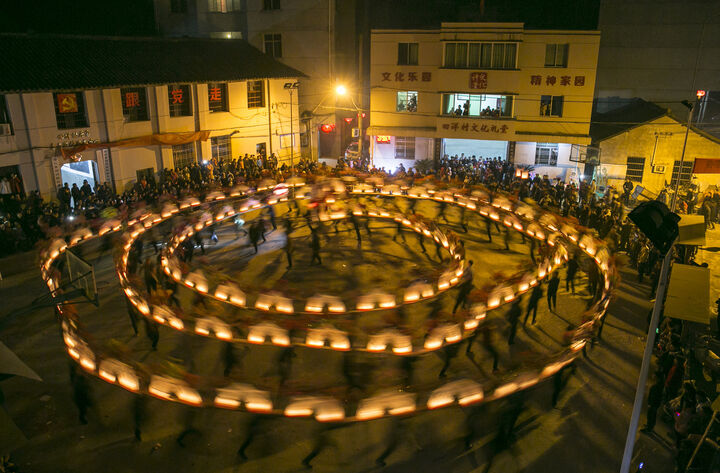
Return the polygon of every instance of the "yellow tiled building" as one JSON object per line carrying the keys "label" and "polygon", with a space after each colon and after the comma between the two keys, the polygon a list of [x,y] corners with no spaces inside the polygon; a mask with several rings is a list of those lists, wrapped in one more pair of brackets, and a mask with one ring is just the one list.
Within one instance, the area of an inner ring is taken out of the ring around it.
{"label": "yellow tiled building", "polygon": [[598,31],[571,31],[527,30],[522,23],[443,23],[438,30],[373,30],[371,40],[371,120],[369,129],[371,154],[375,166],[393,170],[401,164],[411,168],[417,160],[438,158],[446,154],[484,157],[499,157],[521,164],[534,166],[539,173],[568,179],[578,174],[577,162],[571,161],[571,151],[575,154],[590,143],[589,130],[600,36]]}

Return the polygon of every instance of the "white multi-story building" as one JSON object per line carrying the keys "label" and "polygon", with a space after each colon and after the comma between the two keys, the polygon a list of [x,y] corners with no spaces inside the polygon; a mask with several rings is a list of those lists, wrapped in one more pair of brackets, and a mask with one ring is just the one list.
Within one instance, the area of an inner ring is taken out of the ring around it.
{"label": "white multi-story building", "polygon": [[249,154],[277,154],[282,163],[300,155],[297,136],[299,129],[297,102],[290,106],[289,92],[302,74],[264,54],[241,40],[105,38],[0,34],[4,69],[13,73],[0,75],[0,177],[18,173],[26,191],[37,190],[49,197],[65,182],[110,182],[119,192],[141,178],[155,175],[160,169],[182,167],[190,163],[235,158]]}
{"label": "white multi-story building", "polygon": [[525,30],[523,23],[442,23],[438,30],[373,30],[371,37],[371,115],[370,128],[372,156],[375,165],[392,171],[402,163],[406,168],[414,166],[415,160],[436,159],[445,154],[507,159],[518,164],[533,166],[541,174],[568,179],[583,173],[583,165],[577,166],[591,140],[589,134],[600,34],[596,31]]}

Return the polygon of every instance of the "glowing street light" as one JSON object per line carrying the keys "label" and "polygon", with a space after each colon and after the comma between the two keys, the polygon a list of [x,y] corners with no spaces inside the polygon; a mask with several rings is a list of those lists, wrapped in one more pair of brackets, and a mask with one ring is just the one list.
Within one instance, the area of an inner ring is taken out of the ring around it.
{"label": "glowing street light", "polygon": [[340,84],[336,86],[335,91],[338,96],[343,96],[347,94],[347,89],[344,85]]}

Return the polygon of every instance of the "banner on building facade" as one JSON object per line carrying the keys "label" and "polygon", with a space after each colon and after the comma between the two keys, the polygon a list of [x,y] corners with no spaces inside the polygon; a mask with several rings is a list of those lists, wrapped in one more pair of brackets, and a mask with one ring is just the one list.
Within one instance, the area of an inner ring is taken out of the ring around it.
{"label": "banner on building facade", "polygon": [[71,160],[73,156],[85,150],[90,149],[120,147],[135,147],[157,145],[177,145],[189,143],[197,141],[207,141],[211,131],[200,131],[198,132],[174,133],[163,133],[148,135],[109,142],[88,143],[72,147],[62,147],[61,151],[64,159]]}
{"label": "banner on building facade", "polygon": [[693,171],[691,171],[695,174],[720,174],[720,159],[706,159],[696,158],[694,162]]}

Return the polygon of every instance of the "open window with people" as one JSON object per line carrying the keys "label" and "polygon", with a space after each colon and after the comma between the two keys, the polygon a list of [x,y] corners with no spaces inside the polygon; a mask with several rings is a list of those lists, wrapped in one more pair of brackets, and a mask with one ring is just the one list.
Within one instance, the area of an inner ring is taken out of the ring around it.
{"label": "open window with people", "polygon": [[397,112],[417,112],[418,98],[418,91],[398,91],[397,94]]}
{"label": "open window with people", "polygon": [[443,94],[443,114],[448,115],[487,118],[508,118],[512,117],[512,108],[513,96],[490,94],[468,94],[456,93],[454,94]]}

